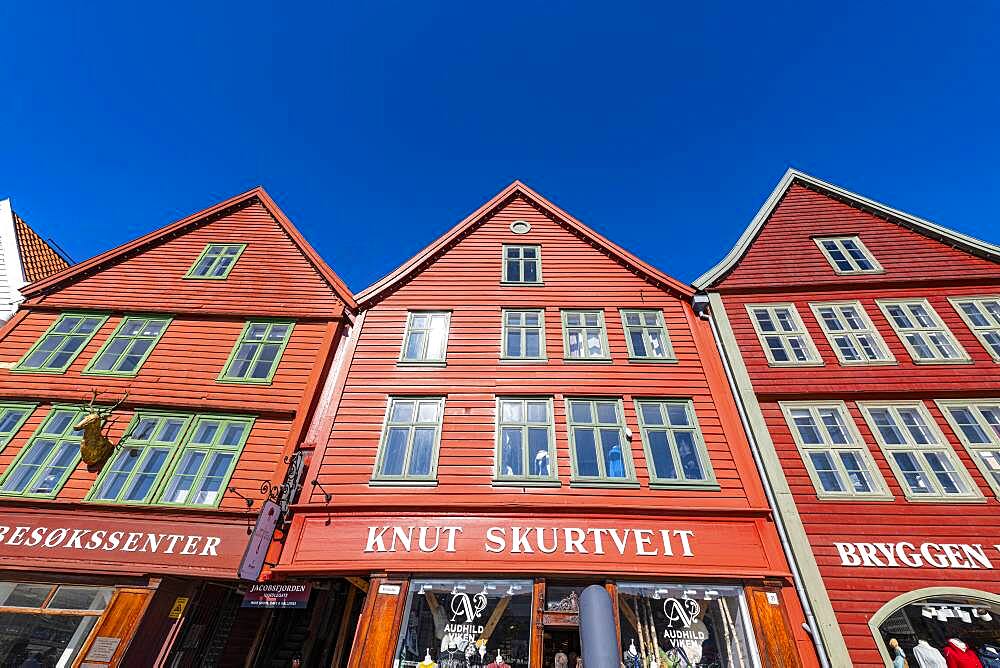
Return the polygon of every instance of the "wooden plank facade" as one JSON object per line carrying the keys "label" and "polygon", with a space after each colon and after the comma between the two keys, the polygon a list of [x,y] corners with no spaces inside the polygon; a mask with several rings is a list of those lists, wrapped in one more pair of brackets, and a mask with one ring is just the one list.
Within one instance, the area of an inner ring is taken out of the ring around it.
{"label": "wooden plank facade", "polygon": [[[62,665],[223,665],[226,653],[247,654],[255,637],[231,642],[262,624],[264,612],[238,609],[237,571],[266,488],[283,483],[289,457],[297,451],[354,303],[352,296],[259,187],[24,288],[26,302],[0,333],[0,409],[6,415],[0,459],[0,607],[7,633],[22,628],[24,636],[2,645],[4,666],[61,657]],[[103,432],[115,449],[94,467],[81,460],[81,433],[72,427],[95,407],[116,406],[104,421]],[[102,367],[132,335],[150,339],[139,364]],[[273,364],[250,323],[261,323],[281,343]],[[264,371],[248,370],[241,379],[231,375],[244,354],[245,350]],[[152,433],[144,432],[143,417],[160,420]],[[205,258],[210,275],[200,277],[195,267]],[[227,258],[212,264],[211,247]],[[48,610],[77,610],[54,617]],[[123,486],[114,477],[131,475]]]}
{"label": "wooden plank facade", "polygon": [[[315,418],[307,438],[317,446],[274,578],[286,579],[346,576],[372,580],[348,666],[414,666],[427,657],[443,666],[457,652],[465,654],[464,666],[494,663],[499,652],[516,668],[550,665],[556,652],[577,653],[575,596],[584,585],[605,584],[620,605],[623,660],[676,660],[683,655],[737,665],[809,665],[816,661],[763,489],[708,324],[691,309],[691,289],[657,271],[588,228],[522,184],[514,183],[392,274],[356,296],[361,313],[345,344],[343,360],[326,381],[327,412]],[[655,404],[689,409],[704,469],[671,478],[650,427]],[[543,447],[521,465],[503,463],[521,441],[508,441],[504,420],[519,420],[520,401],[534,402]],[[669,334],[669,348],[662,356],[644,355],[626,340],[629,312],[643,313]],[[608,425],[601,431],[603,476],[591,476],[585,428],[577,412],[599,404]],[[512,312],[530,313],[539,344],[506,343]],[[428,359],[415,332],[440,315],[446,343]],[[574,357],[573,317],[577,312],[591,315],[595,330],[583,336],[584,358]],[[395,465],[402,434],[410,434],[402,471]],[[683,624],[670,605],[693,605]],[[539,461],[546,462],[541,475],[527,473]],[[524,360],[522,345],[538,353]],[[408,417],[426,409],[426,420]]]}
{"label": "wooden plank facade", "polygon": [[[986,420],[972,443],[962,432],[963,417],[997,404],[1000,391],[999,353],[981,337],[1000,326],[1000,320],[988,320],[977,336],[962,305],[968,299],[1000,296],[1000,250],[796,172],[789,172],[729,257],[695,284],[709,294],[721,345],[742,390],[740,397],[780,502],[778,511],[792,531],[796,553],[833,665],[894,666],[897,642],[910,666],[938,665],[923,662],[958,638],[987,663],[1000,639],[1000,627],[989,612],[1000,604],[1000,554],[995,546],[1000,517],[989,440],[1000,438]],[[859,472],[841,459],[835,474],[829,462],[847,451],[868,459]],[[801,354],[780,352],[788,334],[806,347]],[[861,239],[842,255],[824,253],[846,239]],[[918,304],[919,313],[893,311],[898,304]],[[839,330],[831,321],[860,320]],[[882,350],[870,354],[861,348],[870,344]],[[914,330],[899,329],[911,317]],[[798,319],[784,328],[777,319]],[[913,351],[925,340],[932,348]],[[853,309],[834,314],[830,306]]]}

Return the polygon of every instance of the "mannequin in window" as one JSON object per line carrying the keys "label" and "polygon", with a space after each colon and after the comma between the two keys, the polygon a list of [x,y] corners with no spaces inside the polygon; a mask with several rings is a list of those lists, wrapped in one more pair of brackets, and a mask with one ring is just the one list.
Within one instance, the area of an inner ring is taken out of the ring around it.
{"label": "mannequin in window", "polygon": [[889,642],[890,653],[893,663],[893,668],[907,668],[907,663],[905,655],[903,650],[896,639],[892,638]]}
{"label": "mannequin in window", "polygon": [[983,668],[982,664],[972,649],[964,642],[955,638],[950,638],[947,643],[942,652],[946,662],[947,668]]}
{"label": "mannequin in window", "polygon": [[625,472],[622,453],[620,445],[616,444],[608,451],[607,460],[607,476],[613,478],[625,478]]}
{"label": "mannequin in window", "polygon": [[418,664],[418,668],[438,668],[438,664],[432,659],[428,648],[423,661]]}
{"label": "mannequin in window", "polygon": [[919,668],[947,668],[947,663],[939,650],[931,645],[925,640],[921,639],[912,651],[913,655],[917,662]]}
{"label": "mannequin in window", "polygon": [[989,643],[984,643],[978,647],[978,656],[984,668],[1000,668],[1000,646]]}
{"label": "mannequin in window", "polygon": [[506,668],[507,665],[504,660],[499,650],[493,663],[489,664],[488,668]]}
{"label": "mannequin in window", "polygon": [[441,652],[438,660],[439,668],[466,668],[467,664],[464,652],[459,649],[453,637],[447,649]]}
{"label": "mannequin in window", "polygon": [[561,650],[555,654],[554,659],[554,668],[568,668],[568,656]]}
{"label": "mannequin in window", "polygon": [[625,668],[642,668],[642,663],[641,658],[635,646],[634,638],[630,643],[629,647],[624,654],[622,663]]}

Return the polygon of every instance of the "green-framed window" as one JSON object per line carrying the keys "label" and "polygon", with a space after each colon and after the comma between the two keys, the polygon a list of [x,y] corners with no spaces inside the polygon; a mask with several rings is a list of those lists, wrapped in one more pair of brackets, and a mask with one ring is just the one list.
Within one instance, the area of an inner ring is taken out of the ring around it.
{"label": "green-framed window", "polygon": [[610,360],[610,354],[607,339],[603,310],[562,310],[562,317],[564,348],[564,357],[569,360]]}
{"label": "green-framed window", "polygon": [[651,486],[676,487],[715,487],[716,482],[705,444],[697,422],[692,400],[674,400],[640,399],[635,402],[643,444],[646,454]]}
{"label": "green-framed window", "polygon": [[444,397],[390,397],[372,482],[431,482],[436,479],[437,463],[444,407]]}
{"label": "green-framed window", "polygon": [[874,435],[908,499],[916,501],[923,500],[982,500],[982,494],[922,402],[883,402],[859,403],[860,408]]}
{"label": "green-framed window", "polygon": [[629,444],[624,435],[624,416],[620,399],[574,399],[567,399],[567,413],[573,481],[580,483],[613,484],[632,484],[636,482]]}
{"label": "green-framed window", "polygon": [[92,501],[131,503],[149,503],[155,494],[163,474],[167,467],[194,416],[179,414],[161,414],[153,412],[138,412],[134,417],[125,437],[111,459],[106,465],[88,497]]}
{"label": "green-framed window", "polygon": [[249,383],[270,383],[276,371],[283,352],[288,343],[294,326],[294,322],[284,321],[249,321],[245,326],[229,357],[218,379],[224,382]]}
{"label": "green-framed window", "polygon": [[445,363],[447,354],[447,344],[450,326],[450,312],[410,311],[408,316],[401,354],[399,361],[403,363]]}
{"label": "green-framed window", "polygon": [[495,477],[498,482],[551,482],[559,480],[557,475],[552,403],[551,398],[535,397],[497,397],[497,444]]}
{"label": "green-framed window", "polygon": [[239,258],[246,248],[246,244],[232,244],[210,243],[205,248],[184,276],[189,279],[202,279],[219,280],[226,279]]}
{"label": "green-framed window", "polygon": [[244,416],[236,417],[198,415],[195,419],[176,456],[157,499],[160,504],[195,506],[217,506],[220,501],[254,423],[254,418]]}
{"label": "green-framed window", "polygon": [[542,284],[541,261],[541,247],[537,245],[503,245],[503,270],[502,283],[511,284]]}
{"label": "green-framed window", "polygon": [[37,406],[37,404],[27,403],[18,403],[2,402],[0,405],[0,451],[7,445],[20,429]]}
{"label": "green-framed window", "polygon": [[811,403],[807,402],[781,402],[780,405],[819,499],[850,499],[891,500],[892,496],[844,402]]}
{"label": "green-framed window", "polygon": [[503,309],[502,314],[502,346],[501,355],[502,359],[521,360],[544,360],[546,356],[545,346],[544,315],[544,309]]}
{"label": "green-framed window", "polygon": [[135,376],[171,322],[171,318],[163,316],[126,316],[84,370],[84,374],[131,376]]}
{"label": "green-framed window", "polygon": [[63,373],[81,352],[107,319],[108,315],[87,313],[63,313],[57,320],[39,339],[14,367],[14,371]]}
{"label": "green-framed window", "polygon": [[51,498],[57,494],[80,460],[80,448],[82,432],[72,428],[84,414],[84,409],[77,407],[54,407],[35,433],[18,454],[0,481],[0,495]]}
{"label": "green-framed window", "polygon": [[630,359],[646,361],[654,360],[671,361],[675,359],[674,354],[661,310],[622,309],[621,316]]}

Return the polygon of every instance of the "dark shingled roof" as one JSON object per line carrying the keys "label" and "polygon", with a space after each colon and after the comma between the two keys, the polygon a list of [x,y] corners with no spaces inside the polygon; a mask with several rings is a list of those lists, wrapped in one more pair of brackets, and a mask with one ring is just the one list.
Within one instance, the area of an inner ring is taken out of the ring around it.
{"label": "dark shingled roof", "polygon": [[32,283],[52,275],[70,266],[68,262],[16,214],[13,214],[17,243],[26,282]]}

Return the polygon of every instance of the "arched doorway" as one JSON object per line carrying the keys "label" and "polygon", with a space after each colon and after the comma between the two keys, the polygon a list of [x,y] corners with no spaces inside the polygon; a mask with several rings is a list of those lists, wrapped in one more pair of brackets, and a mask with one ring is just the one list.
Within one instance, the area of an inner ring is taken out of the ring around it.
{"label": "arched doorway", "polygon": [[947,646],[952,638],[957,639],[980,658],[983,665],[992,668],[1000,666],[1000,595],[973,589],[954,587],[933,587],[911,591],[894,598],[877,611],[869,621],[869,626],[886,666],[891,668],[896,654],[892,641],[902,649],[910,668],[921,668],[920,658],[940,652]]}

